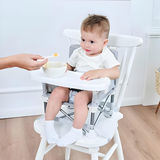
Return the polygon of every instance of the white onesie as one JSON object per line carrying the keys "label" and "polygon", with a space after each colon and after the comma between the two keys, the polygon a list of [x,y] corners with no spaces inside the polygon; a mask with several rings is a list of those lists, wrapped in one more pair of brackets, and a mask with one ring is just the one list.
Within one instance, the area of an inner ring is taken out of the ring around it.
{"label": "white onesie", "polygon": [[[116,59],[111,51],[107,47],[104,47],[102,53],[97,56],[90,57],[86,55],[85,51],[81,48],[75,49],[68,61],[68,64],[76,68],[73,70],[80,72],[86,72],[90,70],[101,69],[108,69],[118,65],[119,66],[120,64]],[[69,96],[69,101],[70,103],[74,103],[74,98],[76,94],[79,91],[72,91],[71,89]]]}
{"label": "white onesie", "polygon": [[101,69],[108,69],[118,65],[119,66],[120,64],[116,59],[111,51],[107,47],[104,47],[102,53],[97,56],[93,56],[91,57],[86,55],[85,51],[81,48],[81,47],[75,50],[74,51],[70,58],[69,57],[68,64],[71,65],[73,67],[75,67],[75,71],[84,72],[86,72],[90,70]]}

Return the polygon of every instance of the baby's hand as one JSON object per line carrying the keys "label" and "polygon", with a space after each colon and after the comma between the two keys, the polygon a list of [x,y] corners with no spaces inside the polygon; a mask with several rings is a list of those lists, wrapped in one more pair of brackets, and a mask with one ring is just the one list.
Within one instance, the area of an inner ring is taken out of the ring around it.
{"label": "baby's hand", "polygon": [[80,78],[80,79],[90,81],[88,80],[96,79],[100,77],[99,75],[99,71],[97,70],[92,70],[85,72]]}

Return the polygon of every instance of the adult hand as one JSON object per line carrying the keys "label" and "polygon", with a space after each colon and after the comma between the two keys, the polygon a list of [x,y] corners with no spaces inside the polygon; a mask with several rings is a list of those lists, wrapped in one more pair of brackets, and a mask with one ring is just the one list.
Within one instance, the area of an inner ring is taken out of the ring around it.
{"label": "adult hand", "polygon": [[40,67],[44,65],[46,62],[47,64],[48,59],[46,59],[43,61],[37,61],[37,59],[44,59],[43,57],[39,55],[27,54],[17,54],[19,55],[15,55],[15,58],[14,56],[16,63],[16,67],[22,68],[28,70],[33,70],[40,69]]}
{"label": "adult hand", "polygon": [[0,58],[0,69],[10,68],[13,67],[17,67],[25,69],[31,71],[29,70],[34,70],[38,69],[46,63],[47,63],[48,59],[46,59],[42,61],[37,61],[37,59],[43,59],[43,57],[39,55],[27,54],[23,53],[25,54],[19,54],[3,58]]}

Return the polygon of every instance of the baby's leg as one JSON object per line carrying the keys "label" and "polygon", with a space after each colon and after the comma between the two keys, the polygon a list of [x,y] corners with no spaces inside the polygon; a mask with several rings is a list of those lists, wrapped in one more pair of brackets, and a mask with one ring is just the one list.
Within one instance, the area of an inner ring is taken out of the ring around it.
{"label": "baby's leg", "polygon": [[92,99],[92,92],[90,91],[82,91],[78,93],[77,93],[75,97],[74,104],[74,120],[73,125],[71,129],[68,133],[58,140],[57,145],[63,147],[64,147],[77,141],[82,138],[83,135],[82,130],[83,125],[84,125],[87,118],[88,113],[88,109],[87,107],[88,103],[90,103]]}
{"label": "baby's leg", "polygon": [[54,119],[59,111],[61,107],[63,102],[66,101],[68,101],[69,95],[69,89],[67,88],[62,87],[58,87],[54,89],[49,98],[46,109],[45,120],[45,132],[47,140],[49,144],[53,143],[57,143],[56,142],[59,138],[59,137],[55,130],[54,125]]}
{"label": "baby's leg", "polygon": [[82,92],[78,92],[75,97],[74,104],[74,118],[73,127],[78,129],[82,129],[83,125],[84,125],[88,115],[88,102],[89,104],[92,100],[92,92],[90,91],[80,91]]}

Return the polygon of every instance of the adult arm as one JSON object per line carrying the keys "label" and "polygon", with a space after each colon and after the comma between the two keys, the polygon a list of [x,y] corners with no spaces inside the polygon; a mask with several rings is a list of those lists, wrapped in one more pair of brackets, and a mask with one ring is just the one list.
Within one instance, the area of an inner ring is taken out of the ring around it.
{"label": "adult arm", "polygon": [[34,70],[38,69],[43,65],[46,63],[47,63],[48,59],[46,59],[42,61],[37,61],[37,59],[43,59],[43,57],[39,55],[27,54],[23,53],[25,54],[19,54],[15,55],[2,58],[0,58],[0,70],[2,69],[16,67],[22,68],[28,70]]}

